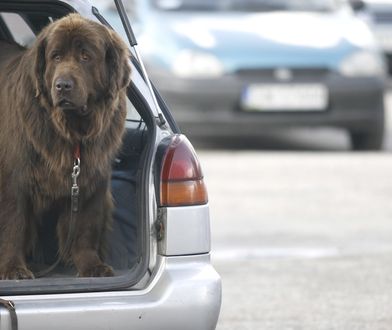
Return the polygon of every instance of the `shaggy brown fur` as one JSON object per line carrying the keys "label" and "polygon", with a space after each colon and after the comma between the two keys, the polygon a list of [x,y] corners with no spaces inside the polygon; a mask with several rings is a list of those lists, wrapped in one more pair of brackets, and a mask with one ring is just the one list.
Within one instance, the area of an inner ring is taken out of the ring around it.
{"label": "shaggy brown fur", "polygon": [[[0,43],[0,264],[0,279],[24,279],[33,278],[33,273],[26,267],[26,257],[34,248],[37,238],[37,229],[45,212],[54,207],[61,211],[57,226],[58,243],[63,260],[74,264],[80,276],[113,276],[113,269],[102,261],[102,247],[106,229],[110,223],[112,206],[109,184],[111,163],[121,143],[126,113],[125,90],[130,78],[129,51],[118,35],[100,24],[87,20],[76,14],[72,14],[51,24],[41,32],[32,48],[27,49],[4,42]],[[80,190],[79,210],[76,214],[76,225],[70,252],[65,254],[64,247],[69,227],[72,180],[71,176],[74,160],[74,150],[78,144],[81,148],[81,173],[78,179]]]}

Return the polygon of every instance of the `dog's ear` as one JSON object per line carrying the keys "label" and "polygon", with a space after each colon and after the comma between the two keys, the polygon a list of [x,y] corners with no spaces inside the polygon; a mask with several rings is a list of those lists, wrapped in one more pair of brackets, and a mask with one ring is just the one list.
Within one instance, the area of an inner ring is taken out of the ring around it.
{"label": "dog's ear", "polygon": [[129,84],[131,76],[130,59],[130,54],[129,50],[127,46],[124,42],[117,34],[117,33],[111,30],[108,30],[109,35],[109,39],[107,43],[106,57],[106,61],[108,73],[108,80],[109,88],[108,90],[110,97],[114,97],[116,93],[120,90],[124,88]]}
{"label": "dog's ear", "polygon": [[36,92],[35,96],[38,97],[44,92],[45,88],[44,78],[46,65],[45,53],[46,49],[47,39],[47,29],[44,29],[38,36],[36,41],[34,45],[31,49],[32,61],[33,66],[32,67],[32,77],[35,82],[35,86]]}

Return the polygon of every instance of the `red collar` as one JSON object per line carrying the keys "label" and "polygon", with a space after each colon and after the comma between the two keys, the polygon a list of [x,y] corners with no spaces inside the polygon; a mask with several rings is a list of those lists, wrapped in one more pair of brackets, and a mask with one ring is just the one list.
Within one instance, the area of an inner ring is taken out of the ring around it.
{"label": "red collar", "polygon": [[80,143],[77,143],[75,146],[73,151],[73,155],[74,159],[79,159],[80,161],[80,152],[81,154],[80,149],[81,149],[80,147]]}

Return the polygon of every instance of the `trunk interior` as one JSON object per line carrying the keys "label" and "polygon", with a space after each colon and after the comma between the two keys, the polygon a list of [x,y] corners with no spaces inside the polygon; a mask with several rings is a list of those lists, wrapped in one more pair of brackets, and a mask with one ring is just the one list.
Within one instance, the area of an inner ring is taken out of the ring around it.
{"label": "trunk interior", "polygon": [[[146,274],[148,261],[147,234],[148,229],[144,208],[147,197],[143,188],[146,164],[148,160],[148,151],[150,136],[144,122],[140,119],[139,121],[127,121],[127,126],[123,141],[123,145],[117,157],[113,162],[111,183],[114,206],[112,227],[107,236],[106,245],[105,262],[114,268],[115,277],[85,278],[77,277],[76,269],[70,265],[60,263],[48,273],[37,277],[33,280],[6,280],[0,281],[0,295],[46,293],[101,291],[123,288],[129,288],[136,284]],[[39,242],[33,255],[28,256],[28,265],[34,274],[45,271],[56,262],[58,254],[58,245],[56,237],[56,229],[57,217],[56,210],[49,210],[42,219],[42,224],[39,229]]]}
{"label": "trunk interior", "polygon": [[[105,262],[112,266],[117,276],[125,273],[136,266],[141,259],[140,235],[140,198],[137,193],[140,188],[140,177],[143,151],[147,141],[147,131],[143,123],[128,122],[127,129],[123,139],[123,147],[113,163],[111,185],[114,204],[113,221],[112,227],[107,236]],[[47,212],[42,220],[42,224],[39,229],[39,243],[34,252],[29,258],[29,266],[35,275],[45,271],[56,262],[58,255],[58,245],[56,237],[56,228],[58,215],[55,209]],[[50,277],[54,278],[75,277],[76,271],[72,266],[61,264],[47,274],[43,274],[38,277]]]}

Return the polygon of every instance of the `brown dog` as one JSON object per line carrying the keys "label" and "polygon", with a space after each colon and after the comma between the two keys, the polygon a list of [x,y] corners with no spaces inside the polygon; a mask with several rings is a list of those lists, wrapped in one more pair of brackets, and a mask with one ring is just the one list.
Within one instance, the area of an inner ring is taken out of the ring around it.
{"label": "brown dog", "polygon": [[[101,25],[74,13],[51,24],[41,32],[32,48],[27,49],[1,41],[0,48],[0,250],[0,279],[24,279],[33,278],[33,273],[26,267],[26,257],[34,248],[37,238],[37,230],[43,214],[52,208],[60,210],[57,226],[57,234],[62,261],[74,263],[80,276],[113,276],[113,269],[102,261],[102,248],[106,229],[110,225],[112,204],[109,186],[111,162],[120,147],[126,115],[125,89],[130,80],[129,50],[117,34]],[[71,212],[71,194],[73,166],[79,156],[80,149],[80,176],[76,179],[80,192],[73,205],[78,212]],[[71,248],[65,250],[71,214],[75,217]]]}

